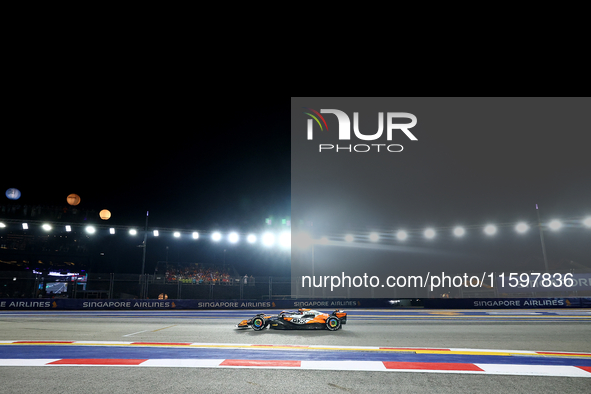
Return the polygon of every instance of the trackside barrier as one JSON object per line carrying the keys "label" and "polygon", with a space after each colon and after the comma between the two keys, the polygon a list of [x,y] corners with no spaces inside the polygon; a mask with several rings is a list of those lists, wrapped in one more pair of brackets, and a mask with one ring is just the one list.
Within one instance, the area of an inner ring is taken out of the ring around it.
{"label": "trackside barrier", "polygon": [[574,297],[570,298],[477,298],[455,299],[450,298],[432,299],[422,299],[424,307],[430,309],[509,309],[548,308],[591,308],[591,297]]}
{"label": "trackside barrier", "polygon": [[177,309],[190,310],[215,309],[283,309],[306,308],[318,309],[373,308],[381,308],[392,309],[414,307],[430,309],[479,309],[552,308],[591,308],[591,298],[512,298],[490,299],[481,298],[465,299],[400,299],[396,300],[388,299],[346,299],[268,300],[213,300],[209,299],[199,300],[170,299],[166,300],[124,299],[89,300],[78,299],[0,299],[0,311],[5,310],[173,310]]}
{"label": "trackside barrier", "polygon": [[196,300],[174,299],[160,300],[138,299],[107,299],[103,300],[75,299],[0,299],[0,311],[9,309],[14,310],[94,310],[161,310],[184,309],[189,310],[212,309],[276,309],[311,308],[381,308],[392,305],[389,300],[381,299],[337,300],[262,300],[214,300],[208,299]]}

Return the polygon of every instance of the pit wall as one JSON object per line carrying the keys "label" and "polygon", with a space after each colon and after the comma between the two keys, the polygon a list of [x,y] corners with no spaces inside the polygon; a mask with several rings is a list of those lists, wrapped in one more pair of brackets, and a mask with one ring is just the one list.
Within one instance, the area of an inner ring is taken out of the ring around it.
{"label": "pit wall", "polygon": [[385,309],[412,308],[439,309],[520,309],[543,308],[591,308],[591,297],[572,298],[502,298],[498,299],[484,298],[474,298],[456,299],[452,298],[394,299],[317,299],[243,300],[195,300],[177,299],[157,300],[123,299],[18,299],[0,299],[0,311],[9,310],[176,310],[233,309],[295,309],[299,308],[322,309],[378,308]]}

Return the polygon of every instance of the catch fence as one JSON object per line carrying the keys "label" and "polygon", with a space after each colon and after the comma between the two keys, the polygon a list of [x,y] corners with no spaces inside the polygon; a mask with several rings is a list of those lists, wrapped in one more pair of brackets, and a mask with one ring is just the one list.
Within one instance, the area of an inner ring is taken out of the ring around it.
{"label": "catch fence", "polygon": [[[292,277],[259,276],[255,277],[226,277],[222,280],[197,280],[180,276],[172,279],[163,275],[100,273],[51,275],[38,273],[34,271],[0,271],[0,298],[62,298],[85,299],[195,299],[236,300],[246,299],[251,300],[320,298],[324,299],[337,298],[343,299],[356,298],[352,289],[342,287],[333,291],[329,287],[315,288],[303,287],[301,281],[296,279],[292,289]],[[534,288],[506,287],[501,292],[496,281],[494,286],[482,286],[440,287],[431,292],[428,287],[400,289],[395,288],[387,289],[387,293],[379,293],[377,288],[369,294],[368,298],[487,298],[538,297],[591,297],[591,273],[572,270],[577,286],[557,291],[541,287]]]}

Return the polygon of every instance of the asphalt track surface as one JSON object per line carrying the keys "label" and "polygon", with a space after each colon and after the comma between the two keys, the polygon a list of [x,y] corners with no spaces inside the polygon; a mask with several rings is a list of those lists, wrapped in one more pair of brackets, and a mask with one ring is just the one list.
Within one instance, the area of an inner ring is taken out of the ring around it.
{"label": "asphalt track surface", "polygon": [[0,393],[124,392],[129,393],[243,392],[265,393],[279,390],[293,392],[422,392],[453,393],[487,391],[487,392],[591,393],[591,309],[458,311],[430,310],[348,310],[348,322],[339,332],[311,331],[238,330],[234,326],[242,319],[252,317],[257,311],[0,311]]}

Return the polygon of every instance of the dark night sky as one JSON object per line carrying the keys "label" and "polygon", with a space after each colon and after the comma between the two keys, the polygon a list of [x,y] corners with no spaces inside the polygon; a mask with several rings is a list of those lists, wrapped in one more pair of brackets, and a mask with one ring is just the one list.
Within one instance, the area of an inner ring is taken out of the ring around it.
{"label": "dark night sky", "polygon": [[[113,214],[112,223],[142,223],[145,210],[149,209],[155,224],[172,227],[206,229],[214,225],[250,226],[260,222],[269,214],[290,214],[290,157],[287,112],[287,103],[282,115],[280,106],[266,115],[211,108],[177,109],[171,104],[160,106],[154,103],[154,108],[104,114],[102,110],[83,110],[70,119],[69,111],[52,113],[41,121],[32,122],[5,146],[3,187],[18,187],[23,194],[20,203],[62,204],[69,193],[80,194],[84,206],[97,209],[108,208]],[[33,135],[39,129],[42,137]]]}
{"label": "dark night sky", "polygon": [[[259,232],[264,228],[266,216],[285,217],[290,215],[290,158],[288,102],[266,105],[265,110],[247,109],[237,101],[214,102],[204,106],[184,97],[174,102],[167,98],[142,99],[142,104],[126,104],[125,99],[111,103],[41,103],[34,101],[15,108],[16,129],[2,139],[2,176],[0,180],[3,203],[12,203],[3,196],[8,187],[18,188],[23,195],[16,203],[66,206],[66,196],[74,192],[81,196],[80,209],[110,209],[113,218],[104,223],[97,217],[88,220],[101,224],[126,225],[143,228],[146,210],[150,211],[150,227],[182,230]],[[241,251],[237,246],[228,251],[226,258],[243,272],[289,274],[289,253],[276,254],[245,247]],[[170,236],[149,240],[148,261],[165,260],[165,246],[170,246],[170,260],[195,261],[197,255],[202,255],[202,261],[220,263],[222,259],[219,250],[197,249],[191,241],[171,242]],[[126,271],[127,259],[137,261],[139,249],[135,248],[131,258],[120,259],[104,268]],[[126,253],[114,250],[118,256]]]}

